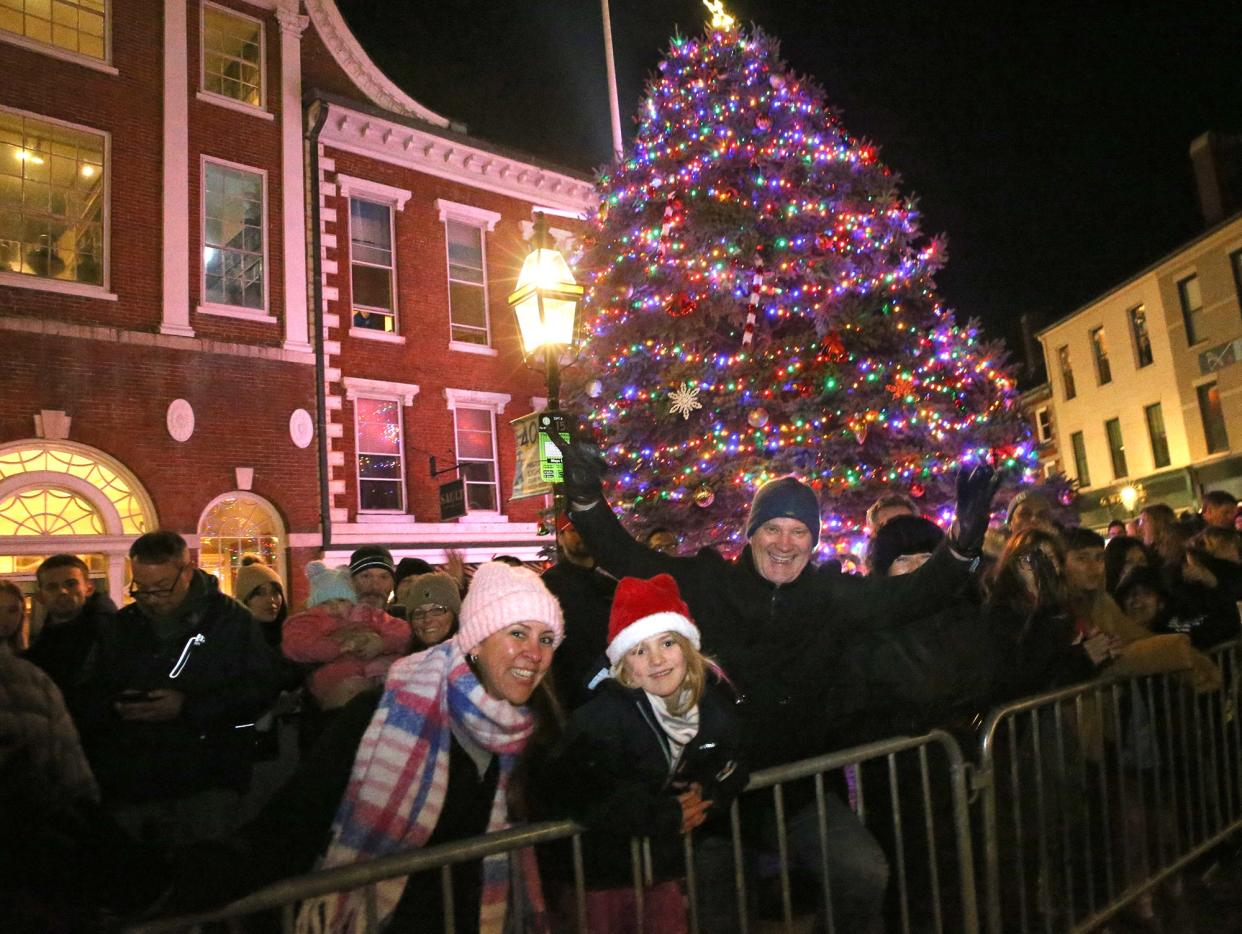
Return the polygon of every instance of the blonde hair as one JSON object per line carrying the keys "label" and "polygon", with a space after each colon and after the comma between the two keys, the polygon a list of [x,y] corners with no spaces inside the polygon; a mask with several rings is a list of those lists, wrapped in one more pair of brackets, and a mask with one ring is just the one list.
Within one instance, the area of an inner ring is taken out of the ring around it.
{"label": "blonde hair", "polygon": [[[660,633],[671,636],[682,651],[686,664],[686,671],[679,689],[667,702],[668,711],[675,716],[682,716],[698,705],[702,697],[706,687],[708,669],[715,667],[714,662],[702,653],[684,636],[676,632]],[[630,653],[626,653],[611,669],[611,676],[626,688],[635,688],[639,686],[632,680],[626,661]]]}

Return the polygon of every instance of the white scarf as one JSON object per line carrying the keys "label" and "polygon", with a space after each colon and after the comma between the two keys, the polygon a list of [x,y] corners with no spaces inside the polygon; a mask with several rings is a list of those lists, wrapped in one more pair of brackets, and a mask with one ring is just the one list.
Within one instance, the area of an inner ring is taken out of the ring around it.
{"label": "white scarf", "polygon": [[695,705],[683,715],[675,715],[669,711],[666,699],[644,691],[649,700],[657,722],[669,740],[670,750],[670,771],[675,769],[685,747],[699,732],[700,716],[699,706]]}

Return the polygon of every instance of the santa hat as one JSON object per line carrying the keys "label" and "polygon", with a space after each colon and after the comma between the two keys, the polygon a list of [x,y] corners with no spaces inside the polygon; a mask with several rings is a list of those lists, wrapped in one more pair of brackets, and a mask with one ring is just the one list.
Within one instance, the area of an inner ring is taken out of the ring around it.
{"label": "santa hat", "polygon": [[698,650],[701,644],[699,629],[691,619],[689,609],[682,599],[676,582],[670,574],[660,574],[650,579],[626,577],[619,581],[614,594],[610,615],[607,654],[610,663],[615,666],[629,651],[642,641],[665,632],[672,632],[682,635]]}

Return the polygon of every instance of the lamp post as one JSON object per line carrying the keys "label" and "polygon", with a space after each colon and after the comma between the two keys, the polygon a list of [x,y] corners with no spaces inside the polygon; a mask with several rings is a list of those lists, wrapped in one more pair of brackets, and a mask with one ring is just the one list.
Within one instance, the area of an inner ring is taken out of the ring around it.
{"label": "lamp post", "polygon": [[566,261],[559,251],[549,245],[545,218],[542,213],[536,213],[535,218],[532,250],[525,259],[519,275],[516,288],[508,297],[509,305],[513,308],[521,337],[523,353],[528,363],[538,359],[541,351],[548,392],[547,412],[559,412],[561,355],[575,346],[577,334],[577,307],[585,289],[575,281]]}

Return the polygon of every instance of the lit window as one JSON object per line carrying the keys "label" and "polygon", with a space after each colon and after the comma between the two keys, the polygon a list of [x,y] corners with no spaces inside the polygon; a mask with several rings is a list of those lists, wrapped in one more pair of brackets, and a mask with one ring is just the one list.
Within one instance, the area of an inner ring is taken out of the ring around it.
{"label": "lit window", "polygon": [[497,470],[494,437],[494,411],[489,408],[472,408],[457,405],[454,410],[457,448],[456,453],[461,476],[465,483],[467,510],[493,512],[498,511]]}
{"label": "lit window", "polygon": [[0,0],[0,30],[102,61],[106,58],[105,30],[107,15],[107,0]]}
{"label": "lit window", "polygon": [[395,306],[393,282],[392,211],[390,206],[356,198],[350,198],[351,275],[353,310],[353,327],[395,332]]}
{"label": "lit window", "polygon": [[265,309],[264,268],[264,179],[263,174],[207,161],[204,170],[204,296],[207,303],[258,309]]}
{"label": "lit window", "polygon": [[282,566],[284,526],[271,506],[253,494],[238,492],[221,497],[206,509],[200,519],[198,529],[200,543],[198,567],[217,577],[224,592],[235,596],[234,589],[235,576],[244,554],[257,554],[286,581]]}
{"label": "lit window", "polygon": [[1146,319],[1145,309],[1142,304],[1129,310],[1130,327],[1135,349],[1137,368],[1142,368],[1151,364],[1153,360],[1151,342]]}
{"label": "lit window", "polygon": [[19,491],[0,502],[0,535],[102,535],[105,531],[99,512],[87,499],[71,491],[49,487]]}
{"label": "lit window", "polygon": [[1219,391],[1216,381],[1197,386],[1197,394],[1208,454],[1212,454],[1228,450],[1229,444]]}
{"label": "lit window", "polygon": [[1111,383],[1111,370],[1105,338],[1104,329],[1100,327],[1092,330],[1090,335],[1095,361],[1099,386]]}
{"label": "lit window", "polygon": [[357,396],[355,400],[355,417],[359,510],[363,512],[405,512],[401,410],[401,403],[397,400]]}
{"label": "lit window", "polygon": [[1071,445],[1074,457],[1078,483],[1082,487],[1090,486],[1091,482],[1084,439],[1082,432],[1074,432],[1071,436]]}
{"label": "lit window", "polygon": [[1162,407],[1159,402],[1145,407],[1145,415],[1152,451],[1154,467],[1159,468],[1168,466],[1171,462],[1165,426],[1162,413]]}
{"label": "lit window", "polygon": [[264,107],[263,78],[263,26],[260,21],[220,7],[205,3],[202,8],[202,84],[205,91],[216,94],[259,108]]}
{"label": "lit window", "polygon": [[1106,434],[1109,446],[1114,478],[1119,479],[1127,476],[1128,472],[1124,444],[1120,427],[1119,419],[1114,418],[1106,421],[1105,426]]}
{"label": "lit window", "polygon": [[[118,464],[110,464],[83,451],[58,446],[53,443],[26,442],[23,447],[16,447],[0,452],[0,481],[30,473],[47,474],[62,474],[79,482],[84,482],[97,489],[116,511],[120,533],[138,536],[150,529],[153,514],[136,487],[136,482],[126,478]],[[17,534],[0,525],[0,535]]]}
{"label": "lit window", "polygon": [[1052,419],[1050,407],[1042,407],[1036,411],[1036,424],[1038,441],[1042,444],[1052,441]]}
{"label": "lit window", "polygon": [[0,270],[38,277],[99,285],[104,285],[106,178],[105,164],[106,140],[104,136],[0,109]]}
{"label": "lit window", "polygon": [[1066,400],[1072,400],[1076,395],[1076,390],[1071,360],[1068,346],[1063,346],[1058,349],[1058,359]]}
{"label": "lit window", "polygon": [[484,236],[483,227],[447,217],[446,224],[451,331],[451,340],[485,346],[490,344],[486,295]]}
{"label": "lit window", "polygon": [[1199,341],[1203,336],[1200,332],[1201,325],[1202,305],[1201,289],[1197,276],[1193,275],[1178,281],[1177,286],[1180,304],[1187,335],[1188,344],[1193,344]]}

